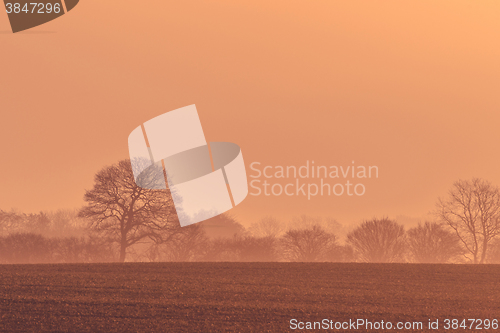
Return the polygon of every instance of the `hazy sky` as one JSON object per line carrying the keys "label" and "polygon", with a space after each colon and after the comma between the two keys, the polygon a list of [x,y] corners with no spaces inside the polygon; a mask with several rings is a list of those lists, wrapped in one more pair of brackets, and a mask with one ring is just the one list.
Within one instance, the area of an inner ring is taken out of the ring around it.
{"label": "hazy sky", "polygon": [[230,212],[247,223],[266,214],[286,218],[301,214],[331,216],[346,224],[377,216],[422,216],[434,208],[437,197],[445,195],[455,180],[482,177],[500,186],[500,1],[336,1],[332,0],[240,1],[186,1],[151,0],[146,2],[115,0],[84,0],[66,16],[24,33],[11,34],[6,13],[0,13],[0,108],[1,116],[0,210],[14,208],[27,212],[82,206],[84,190],[92,187],[94,174],[103,167],[128,157],[127,139],[130,132],[141,123],[163,113],[187,105],[196,104],[208,141],[230,141],[240,145],[250,175],[249,165],[256,161],[266,165],[304,165],[308,160],[325,166],[374,165],[379,167],[379,178],[365,181],[365,196],[319,196],[308,200],[302,196],[251,196]]}

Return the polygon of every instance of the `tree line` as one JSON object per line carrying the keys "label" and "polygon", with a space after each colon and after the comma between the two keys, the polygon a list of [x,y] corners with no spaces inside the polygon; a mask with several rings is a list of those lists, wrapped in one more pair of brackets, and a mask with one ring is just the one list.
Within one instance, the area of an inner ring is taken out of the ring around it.
{"label": "tree line", "polygon": [[[267,217],[249,227],[245,228],[229,215],[222,215],[211,221],[218,227],[227,229],[228,233],[225,237],[210,236],[211,230],[201,223],[186,227],[164,242],[159,243],[151,241],[138,244],[127,251],[129,261],[215,261],[268,262],[272,261],[293,262],[358,262],[383,263],[473,263],[467,256],[467,250],[461,243],[460,238],[444,225],[434,222],[426,222],[406,231],[401,224],[388,218],[372,219],[364,222],[347,234],[343,242],[333,231],[340,226],[333,221],[326,222],[321,219],[305,216],[294,219],[295,226],[286,230],[284,225],[274,218]],[[58,237],[44,236],[31,231],[17,232],[0,237],[0,263],[84,263],[121,261],[119,247],[111,241],[94,233],[89,229],[86,235],[81,237],[70,236]],[[491,263],[500,263],[500,242],[496,241],[491,244],[491,250],[485,261]]]}
{"label": "tree line", "polygon": [[375,218],[365,221],[347,233],[335,220],[300,216],[285,224],[272,217],[266,217],[245,229],[233,216],[223,214],[201,223],[181,228],[178,222],[171,194],[168,190],[148,190],[137,186],[133,176],[133,163],[125,160],[113,165],[105,167],[96,174],[93,188],[85,192],[86,205],[78,211],[61,211],[54,213],[28,214],[0,211],[0,263],[48,263],[134,261],[279,261],[302,262],[361,262],[384,263],[408,262],[419,263],[500,263],[500,190],[487,181],[479,179],[457,181],[446,197],[439,199],[434,212],[437,221],[423,223],[408,230],[396,221],[386,218]]}

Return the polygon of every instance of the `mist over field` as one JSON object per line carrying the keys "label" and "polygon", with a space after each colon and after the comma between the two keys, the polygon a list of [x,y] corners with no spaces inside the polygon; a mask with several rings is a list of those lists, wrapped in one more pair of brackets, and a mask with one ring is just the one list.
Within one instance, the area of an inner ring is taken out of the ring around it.
{"label": "mist over field", "polygon": [[130,163],[126,160],[103,169],[96,176],[96,186],[84,194],[88,205],[78,210],[31,214],[12,211],[0,211],[0,263],[16,264],[25,263],[78,263],[121,262],[338,262],[391,263],[438,263],[473,264],[500,263],[500,189],[487,181],[479,179],[457,181],[447,196],[437,200],[433,221],[421,221],[401,216],[395,221],[386,217],[368,219],[357,225],[344,226],[333,218],[314,217],[303,215],[284,222],[272,216],[267,216],[245,227],[232,215],[225,213],[193,225],[181,228],[168,190],[147,190],[136,186],[130,171]]}

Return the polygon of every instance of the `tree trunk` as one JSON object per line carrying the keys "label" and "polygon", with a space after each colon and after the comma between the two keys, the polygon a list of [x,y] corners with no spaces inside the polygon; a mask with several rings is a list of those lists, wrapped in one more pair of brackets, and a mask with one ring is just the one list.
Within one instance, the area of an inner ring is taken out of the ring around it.
{"label": "tree trunk", "polygon": [[126,253],[126,249],[123,245],[122,247],[121,245],[120,254],[119,262],[124,262],[125,260]]}
{"label": "tree trunk", "polygon": [[488,245],[488,241],[485,239],[483,242],[482,252],[480,264],[482,264],[484,263],[486,258]]}
{"label": "tree trunk", "polygon": [[120,253],[119,262],[123,262],[125,261],[127,245],[126,247],[126,239],[123,235],[120,244]]}

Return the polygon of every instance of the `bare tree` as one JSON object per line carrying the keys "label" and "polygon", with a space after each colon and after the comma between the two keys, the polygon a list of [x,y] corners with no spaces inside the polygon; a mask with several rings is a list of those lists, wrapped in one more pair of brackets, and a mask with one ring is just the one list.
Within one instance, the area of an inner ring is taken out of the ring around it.
{"label": "bare tree", "polygon": [[400,262],[404,260],[405,244],[405,234],[404,227],[387,218],[381,219],[374,219],[364,222],[357,228],[347,235],[347,243],[353,247],[360,261],[367,262],[385,263]]}
{"label": "bare tree", "polygon": [[41,235],[33,233],[13,233],[1,239],[0,240],[0,263],[17,264],[26,264],[51,263],[53,259],[52,257],[54,244],[52,240],[46,238]]}
{"label": "bare tree", "polygon": [[279,260],[278,241],[276,237],[271,236],[259,237],[248,236],[240,238],[234,238],[234,247],[238,254],[239,261],[248,262],[271,262]]}
{"label": "bare tree", "polygon": [[20,232],[24,231],[23,228],[23,222],[25,219],[25,215],[13,211],[7,212],[0,210],[0,235],[5,234]]}
{"label": "bare tree", "polygon": [[231,239],[229,238],[221,238],[221,237],[209,240],[206,249],[204,249],[202,259],[203,261],[216,262],[226,261],[227,262],[235,262],[240,260],[240,254],[237,248],[235,248],[235,239],[239,241],[239,236],[236,236]]}
{"label": "bare tree", "polygon": [[74,237],[52,238],[41,236],[43,235],[27,232],[21,233],[12,233],[4,237],[0,237],[0,263],[16,264],[55,263],[73,263],[106,262],[112,261],[109,250],[110,244],[103,242],[99,239],[90,237]]}
{"label": "bare tree", "polygon": [[276,218],[272,216],[266,216],[261,219],[257,222],[253,222],[248,230],[252,236],[257,237],[280,237],[285,229],[284,225]]}
{"label": "bare tree", "polygon": [[419,263],[445,263],[463,254],[463,249],[460,244],[460,241],[455,234],[443,228],[443,226],[437,223],[425,222],[425,225],[420,224],[416,227],[408,230],[407,234],[409,253],[412,261]]}
{"label": "bare tree", "polygon": [[66,209],[61,209],[59,210],[45,213],[50,221],[50,228],[41,233],[47,236],[54,237],[79,237],[87,233],[88,229],[88,225],[87,221],[83,218],[78,218],[78,210],[74,209],[70,210]]}
{"label": "bare tree", "polygon": [[488,252],[488,246],[495,237],[500,234],[500,191],[498,187],[494,186],[489,182],[475,177],[472,181],[460,180],[454,183],[447,199],[439,199],[437,206],[437,216],[454,230],[470,256],[473,264],[484,263]]}
{"label": "bare tree", "polygon": [[52,242],[54,245],[52,254],[54,262],[59,263],[81,263],[104,262],[111,262],[116,260],[113,256],[111,249],[111,244],[108,243],[99,238],[90,236],[91,237],[72,237],[52,238]]}
{"label": "bare tree", "polygon": [[26,231],[31,232],[36,234],[45,235],[50,231],[51,221],[45,212],[41,212],[37,214],[31,214],[25,215],[24,227],[26,228]]}
{"label": "bare tree", "polygon": [[331,246],[329,250],[327,252],[325,256],[325,261],[332,262],[354,262],[356,258],[355,259],[354,249],[349,245],[340,245],[334,244],[336,245]]}
{"label": "bare tree", "polygon": [[326,254],[330,251],[332,247],[336,246],[336,236],[326,231],[325,229],[318,225],[314,225],[304,229],[292,229],[285,233],[281,240],[284,258],[291,261],[302,262],[324,261]]}
{"label": "bare tree", "polygon": [[156,169],[145,170],[140,176],[140,184],[146,188],[138,187],[135,181],[130,160],[123,160],[118,163],[104,168],[95,175],[95,181],[93,189],[86,191],[84,199],[88,204],[78,212],[80,217],[88,218],[91,223],[91,229],[105,236],[109,241],[119,244],[119,261],[125,261],[127,250],[132,246],[142,241],[149,240],[158,243],[166,241],[180,230],[177,216],[170,191],[165,189],[156,190],[153,188],[161,188],[158,183],[164,182],[163,171]]}
{"label": "bare tree", "polygon": [[83,219],[77,217],[77,210],[60,210],[53,212],[42,212],[35,214],[29,214],[14,212],[5,212],[0,210],[0,234],[25,233],[34,233],[49,237],[75,236],[80,235],[86,231],[87,225]]}

